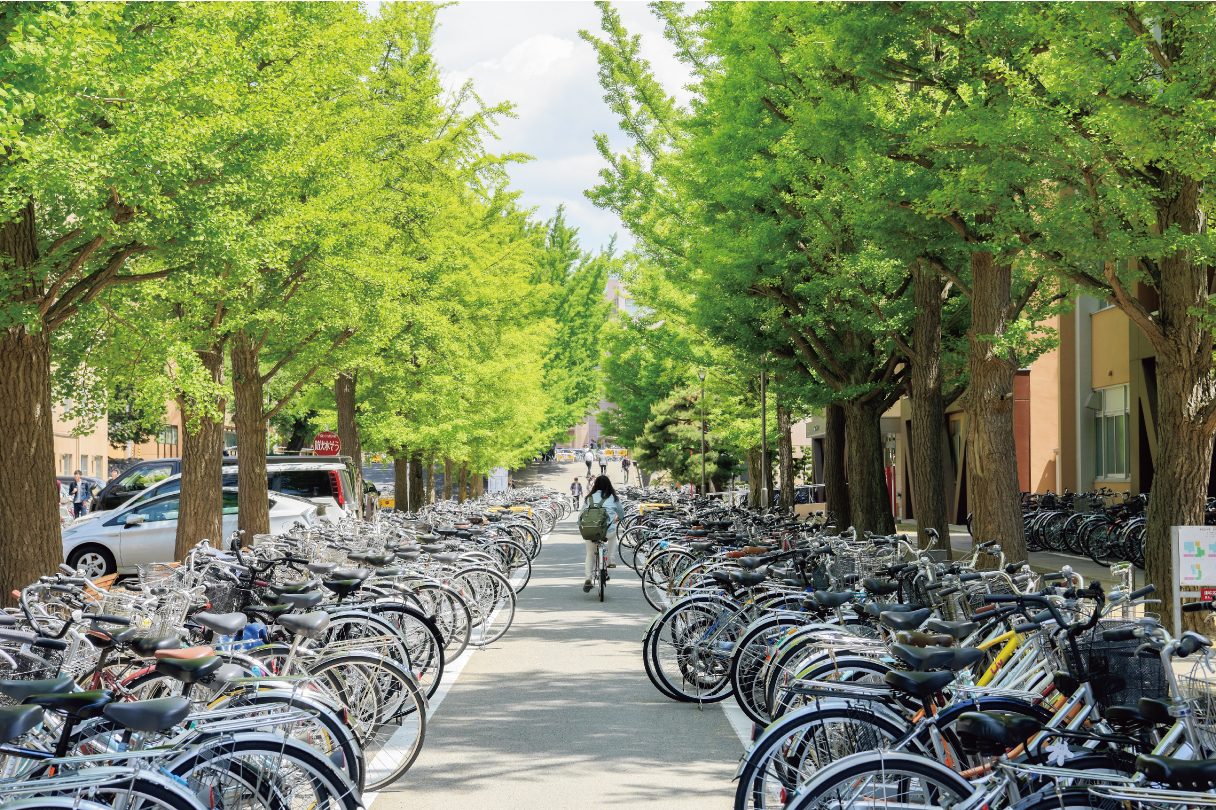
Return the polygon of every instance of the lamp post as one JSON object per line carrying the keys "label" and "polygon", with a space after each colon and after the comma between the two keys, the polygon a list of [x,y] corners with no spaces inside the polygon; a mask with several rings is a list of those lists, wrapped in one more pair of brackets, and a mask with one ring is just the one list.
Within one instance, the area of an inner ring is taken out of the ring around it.
{"label": "lamp post", "polygon": [[700,393],[702,414],[701,425],[701,493],[703,497],[706,493],[706,465],[705,461],[706,445],[706,425],[705,392],[704,383],[706,375],[705,371],[701,370],[698,375],[701,383],[701,395]]}
{"label": "lamp post", "polygon": [[771,504],[768,486],[769,480],[769,473],[767,447],[766,408],[766,371],[767,351],[762,357],[760,381],[762,436],[761,459],[761,491],[762,508],[768,508]]}

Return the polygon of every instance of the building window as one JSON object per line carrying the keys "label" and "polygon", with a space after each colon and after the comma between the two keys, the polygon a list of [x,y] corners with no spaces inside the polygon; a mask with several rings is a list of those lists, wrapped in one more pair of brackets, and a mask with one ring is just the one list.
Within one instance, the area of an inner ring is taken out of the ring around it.
{"label": "building window", "polygon": [[1129,398],[1127,385],[1119,385],[1094,391],[1101,396],[1095,415],[1095,470],[1097,478],[1129,478]]}
{"label": "building window", "polygon": [[61,454],[62,474],[65,475],[73,475],[72,460],[72,454]]}
{"label": "building window", "polygon": [[105,479],[104,461],[102,456],[94,456],[94,473],[95,477]]}
{"label": "building window", "polygon": [[169,425],[165,427],[159,435],[157,441],[162,444],[174,445],[178,444],[178,426]]}

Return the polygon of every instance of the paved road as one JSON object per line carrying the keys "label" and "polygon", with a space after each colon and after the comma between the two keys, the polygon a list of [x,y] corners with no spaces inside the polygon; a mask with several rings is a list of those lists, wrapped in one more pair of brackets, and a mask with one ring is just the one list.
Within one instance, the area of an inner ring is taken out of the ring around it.
{"label": "paved road", "polygon": [[[497,645],[473,655],[430,722],[422,755],[404,779],[375,799],[373,810],[472,808],[523,810],[660,807],[666,810],[729,808],[733,795],[732,775],[743,746],[721,707],[677,704],[661,696],[645,677],[640,654],[644,631],[654,615],[642,598],[638,578],[622,567],[619,579],[609,582],[605,604],[582,590],[584,546],[571,519],[557,527],[534,566],[532,580],[521,595],[514,625]],[[532,466],[525,477],[558,488],[583,466],[557,462]]]}

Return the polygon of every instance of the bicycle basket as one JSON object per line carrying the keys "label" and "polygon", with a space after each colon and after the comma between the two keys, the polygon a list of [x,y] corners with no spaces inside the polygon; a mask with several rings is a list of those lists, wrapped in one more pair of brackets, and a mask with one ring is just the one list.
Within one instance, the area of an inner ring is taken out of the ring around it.
{"label": "bicycle basket", "polygon": [[1178,683],[1182,695],[1188,699],[1193,708],[1193,721],[1199,736],[1199,741],[1209,756],[1216,751],[1216,679],[1216,673],[1209,672],[1204,663],[1200,662],[1192,670],[1191,675],[1178,675]]}
{"label": "bicycle basket", "polygon": [[1151,651],[1136,653],[1141,643],[1139,639],[1124,641],[1106,641],[1101,637],[1105,630],[1126,626],[1131,623],[1118,620],[1100,620],[1093,629],[1082,634],[1076,640],[1080,658],[1076,659],[1068,642],[1063,641],[1067,666],[1073,676],[1090,683],[1097,703],[1104,708],[1117,705],[1136,705],[1140,697],[1160,699],[1169,698],[1169,682],[1159,656]]}

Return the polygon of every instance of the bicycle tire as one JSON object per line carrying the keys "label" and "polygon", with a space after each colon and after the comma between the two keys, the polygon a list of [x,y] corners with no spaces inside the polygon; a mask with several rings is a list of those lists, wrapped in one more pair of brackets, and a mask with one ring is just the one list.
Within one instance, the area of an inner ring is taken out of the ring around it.
{"label": "bicycle tire", "polygon": [[[653,643],[655,674],[664,680],[670,694],[682,702],[718,702],[731,696],[729,665],[734,644],[747,625],[737,617],[724,624],[725,616],[736,614],[736,606],[727,600],[708,595],[685,598],[662,615],[656,625]],[[706,644],[698,635],[710,632],[720,640]]]}
{"label": "bicycle tire", "polygon": [[516,595],[508,580],[499,573],[486,568],[476,567],[462,570],[451,578],[454,587],[465,599],[473,613],[476,622],[474,636],[478,645],[483,646],[496,641],[503,636],[512,624],[516,608]]}
{"label": "bicycle tire", "polygon": [[[956,772],[928,757],[879,750],[859,753],[836,761],[810,779],[789,802],[788,810],[813,810],[822,806],[826,798],[833,807],[841,807],[848,788],[887,783],[890,777],[895,777],[893,790],[880,790],[888,804],[892,795],[898,796],[901,807],[914,807],[911,798],[923,799],[922,805],[927,810],[958,804],[974,794],[974,787]],[[869,779],[860,779],[867,774],[871,775]],[[910,791],[919,791],[908,797]]]}

